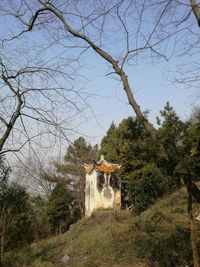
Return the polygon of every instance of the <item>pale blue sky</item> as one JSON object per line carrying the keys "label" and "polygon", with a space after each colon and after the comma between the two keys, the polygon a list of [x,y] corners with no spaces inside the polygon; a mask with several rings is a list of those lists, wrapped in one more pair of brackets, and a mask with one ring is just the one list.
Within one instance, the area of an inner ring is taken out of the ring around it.
{"label": "pale blue sky", "polygon": [[[200,101],[195,98],[198,94],[198,89],[191,88],[187,90],[184,85],[172,84],[167,78],[173,79],[175,74],[170,74],[169,71],[175,70],[177,64],[181,64],[183,62],[190,63],[189,59],[173,59],[168,62],[164,61],[153,64],[153,65],[142,62],[135,66],[129,67],[127,73],[136,99],[142,110],[150,110],[149,119],[156,127],[156,116],[159,116],[159,111],[162,110],[167,101],[173,106],[179,116],[184,120],[188,119],[195,105],[197,107]],[[86,83],[86,89],[102,96],[90,99],[97,119],[88,120],[88,122],[81,125],[81,130],[84,134],[88,135],[87,140],[93,143],[97,142],[97,144],[106,133],[112,121],[114,121],[117,125],[125,118],[129,116],[136,116],[130,105],[128,105],[126,95],[120,83],[116,81],[110,76],[105,76],[105,74],[109,72],[107,69],[107,64],[94,53],[90,53],[87,59],[87,69],[83,73],[91,80]]]}

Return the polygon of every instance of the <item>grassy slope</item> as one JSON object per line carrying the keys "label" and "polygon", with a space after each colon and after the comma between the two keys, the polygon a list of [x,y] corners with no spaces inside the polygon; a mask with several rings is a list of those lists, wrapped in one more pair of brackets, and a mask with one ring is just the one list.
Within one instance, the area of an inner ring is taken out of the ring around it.
{"label": "grassy slope", "polygon": [[[83,219],[71,226],[70,230],[66,233],[60,236],[46,240],[44,240],[18,252],[10,252],[5,255],[4,266],[14,267],[21,266],[32,266],[36,267],[55,266],[91,267],[100,266],[114,267],[121,266],[150,266],[150,261],[153,266],[167,266],[166,262],[172,259],[168,266],[183,266],[175,262],[183,256],[177,255],[183,253],[185,258],[185,251],[189,251],[188,244],[184,243],[188,236],[188,222],[186,210],[187,202],[187,197],[184,187],[182,189],[159,200],[146,211],[139,216],[132,216],[129,212],[123,211],[115,213],[109,211],[105,212],[101,212],[89,219]],[[69,255],[70,259],[66,264],[61,264],[61,259],[65,254]],[[200,211],[199,206],[195,205],[195,209]],[[163,245],[163,251],[160,249]],[[176,249],[181,251],[177,253]],[[176,243],[174,248],[173,242]]]}

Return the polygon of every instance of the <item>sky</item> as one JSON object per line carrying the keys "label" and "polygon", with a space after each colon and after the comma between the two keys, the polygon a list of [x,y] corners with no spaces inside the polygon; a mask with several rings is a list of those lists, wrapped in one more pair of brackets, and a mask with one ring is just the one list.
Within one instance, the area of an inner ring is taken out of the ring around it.
{"label": "sky", "polygon": [[[169,62],[159,62],[152,65],[142,62],[138,65],[129,67],[127,71],[132,90],[137,101],[143,111],[149,110],[149,120],[156,128],[156,117],[159,116],[159,111],[163,109],[167,101],[173,106],[175,110],[182,120],[187,120],[190,116],[195,106],[199,105],[198,93],[198,89],[191,88],[187,88],[183,85],[179,85],[173,82],[174,75],[169,72],[175,70],[177,64],[181,64],[183,60],[173,59]],[[125,118],[129,116],[136,116],[131,106],[128,105],[127,98],[121,83],[117,81],[112,77],[106,76],[106,64],[93,53],[87,60],[87,69],[84,74],[91,80],[85,85],[86,89],[92,92],[99,94],[99,97],[95,97],[90,100],[97,118],[88,120],[88,122],[81,125],[81,130],[85,135],[87,140],[93,144],[99,142],[106,133],[111,123],[113,122],[117,125]]]}
{"label": "sky", "polygon": [[[89,50],[80,57],[82,67],[79,71],[86,79],[74,80],[74,86],[84,87],[91,97],[87,100],[88,110],[82,118],[73,122],[76,127],[76,133],[70,135],[71,142],[82,134],[90,144],[100,144],[101,140],[106,133],[112,121],[117,125],[125,118],[129,116],[135,116],[133,109],[128,105],[126,95],[120,82],[116,80],[116,75],[107,75],[111,71],[107,63],[92,50]],[[187,54],[188,55],[172,57],[167,61],[163,59],[155,60],[152,65],[151,60],[146,60],[145,55],[137,60],[125,66],[125,71],[128,76],[132,91],[137,102],[140,106],[142,111],[150,110],[149,119],[156,128],[156,117],[159,116],[159,111],[162,110],[168,100],[182,120],[187,120],[192,112],[194,106],[199,106],[198,88],[185,88],[184,84],[175,84],[173,80],[176,74],[170,72],[175,71],[177,65],[182,65],[191,63],[195,61],[200,62],[199,53]],[[120,37],[124,36],[124,32],[118,30],[121,24],[115,25],[113,22],[107,25],[108,34],[102,35],[105,49],[113,55],[119,55],[123,53],[126,40]],[[25,49],[30,45],[34,44],[35,49],[42,44],[48,44],[48,40],[52,41],[50,34],[43,29],[39,32],[31,32],[24,35],[21,42],[20,39],[13,41],[13,48],[18,41],[21,49],[25,44]],[[12,32],[16,33],[20,31],[19,25],[15,23],[12,17],[0,17],[0,24],[3,30],[0,33],[0,38],[7,36]],[[58,55],[66,47],[55,45],[44,51],[42,55],[47,61],[51,58],[59,59]],[[137,27],[134,16],[129,16],[127,22],[127,26],[133,34],[130,44],[135,45],[134,32]],[[162,49],[169,51],[174,48],[174,42],[176,42],[178,48],[179,40],[173,39],[172,43],[168,42]],[[60,24],[54,24],[55,28],[53,34],[63,36],[62,28]],[[152,25],[144,22],[144,26],[143,33],[147,34],[151,31]],[[200,31],[194,19],[189,22],[195,30]],[[95,34],[95,28],[91,28],[91,37],[96,41],[98,40]],[[74,49],[68,49],[67,56],[75,56]],[[142,34],[137,38],[142,47],[144,41]],[[68,143],[64,141],[61,145],[64,152]],[[147,15],[151,21],[152,13],[148,11]],[[15,49],[10,49],[11,56],[15,53]],[[73,44],[73,38],[68,39],[69,44]],[[34,50],[25,50],[34,55]],[[51,33],[51,23],[47,27]],[[6,44],[5,47],[0,49],[3,55]],[[181,12],[174,14],[181,17]],[[66,45],[64,38],[61,45]],[[19,62],[23,60],[19,56]],[[75,22],[76,28],[79,23]],[[74,18],[69,21],[74,22]],[[181,36],[185,41],[185,36]],[[129,2],[124,1],[125,5]],[[74,44],[77,45],[77,39]],[[27,15],[25,12],[25,20]]]}

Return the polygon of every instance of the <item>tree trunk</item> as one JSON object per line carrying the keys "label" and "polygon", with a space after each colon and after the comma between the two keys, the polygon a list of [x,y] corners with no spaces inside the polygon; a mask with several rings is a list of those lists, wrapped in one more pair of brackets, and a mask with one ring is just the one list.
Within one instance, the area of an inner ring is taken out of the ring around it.
{"label": "tree trunk", "polygon": [[191,3],[192,10],[195,16],[199,27],[200,27],[200,7],[196,0],[190,0],[190,5]]}
{"label": "tree trunk", "polygon": [[59,235],[63,234],[62,233],[62,224],[60,220],[59,225]]}
{"label": "tree trunk", "polygon": [[200,191],[194,182],[192,182],[190,178],[183,176],[183,180],[184,184],[186,187],[186,188],[190,187],[190,192],[192,196],[196,201],[196,202],[200,203]]}
{"label": "tree trunk", "polygon": [[196,225],[193,217],[192,200],[192,183],[190,177],[188,180],[187,192],[188,194],[188,215],[190,223],[190,239],[192,251],[193,261],[194,267],[199,267],[199,259],[197,243],[197,234]]}
{"label": "tree trunk", "polygon": [[4,235],[4,229],[1,237],[1,246],[0,259],[0,267],[1,265],[3,260],[4,248],[5,243],[4,242],[4,238],[5,240]]}

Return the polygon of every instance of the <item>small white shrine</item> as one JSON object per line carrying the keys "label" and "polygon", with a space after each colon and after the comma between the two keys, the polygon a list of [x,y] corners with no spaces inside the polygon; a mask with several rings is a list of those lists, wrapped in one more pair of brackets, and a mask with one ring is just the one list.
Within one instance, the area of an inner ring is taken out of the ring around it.
{"label": "small white shrine", "polygon": [[85,194],[85,217],[90,217],[93,211],[101,209],[111,209],[109,208],[117,209],[121,209],[121,182],[119,178],[116,174],[119,169],[120,169],[121,165],[111,163],[105,160],[102,155],[100,161],[96,162],[92,164],[84,164],[84,168],[86,173]]}

